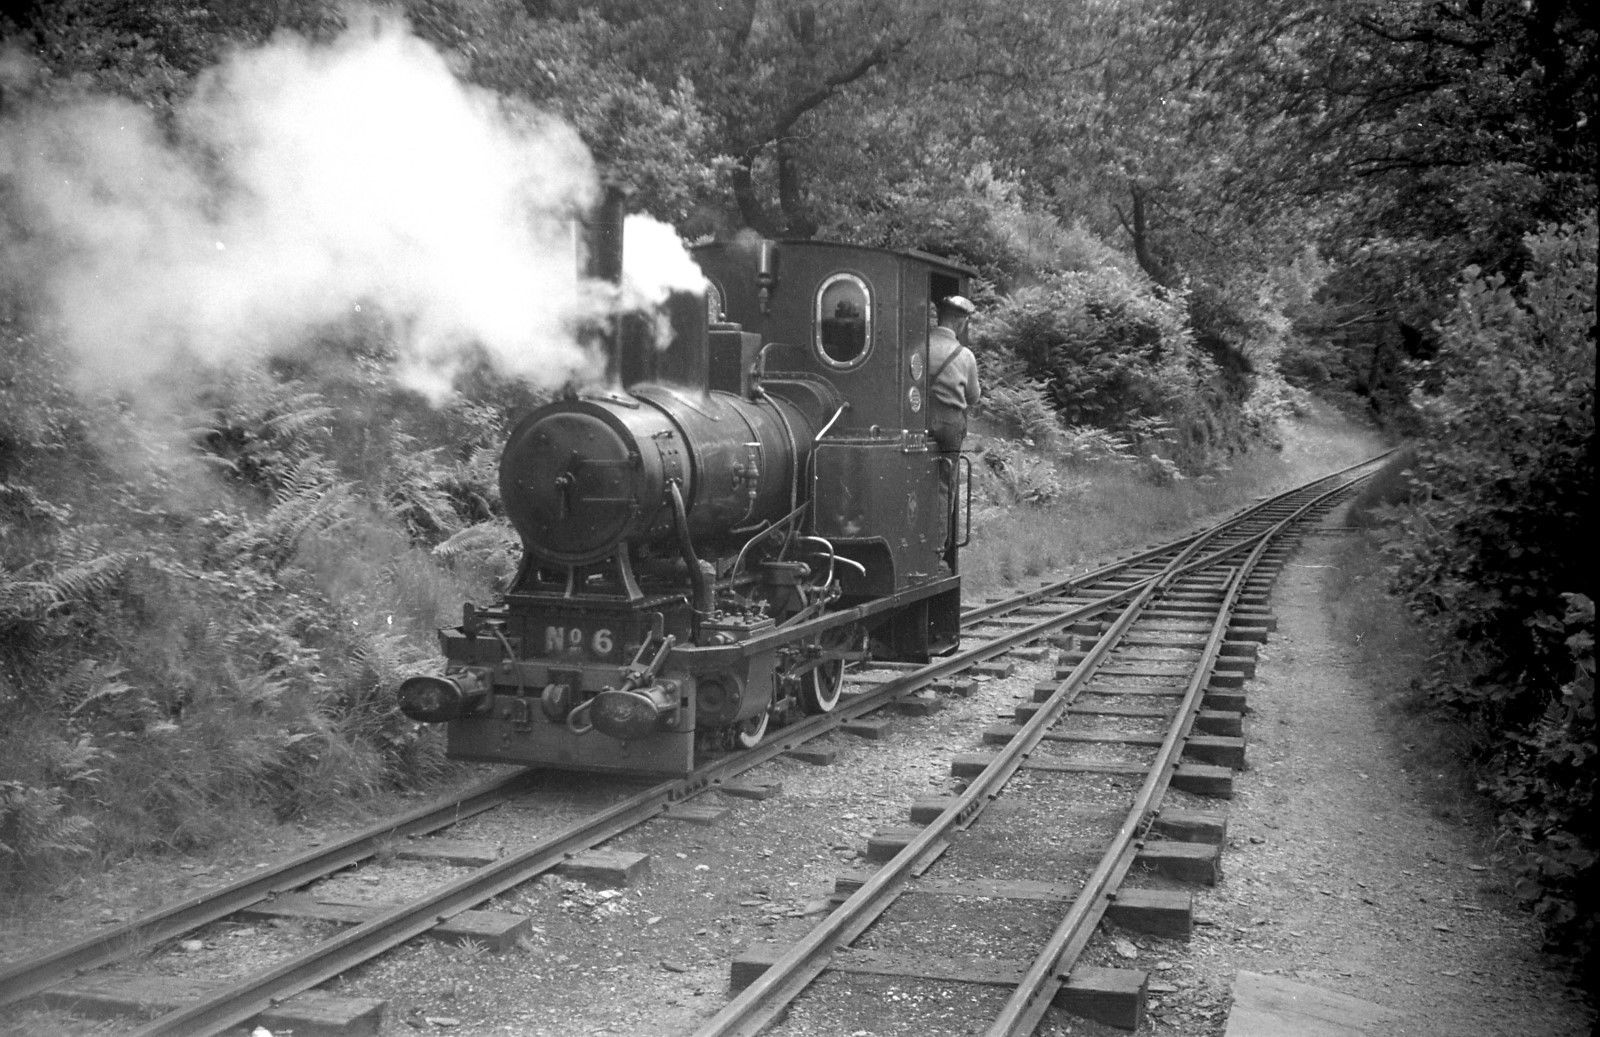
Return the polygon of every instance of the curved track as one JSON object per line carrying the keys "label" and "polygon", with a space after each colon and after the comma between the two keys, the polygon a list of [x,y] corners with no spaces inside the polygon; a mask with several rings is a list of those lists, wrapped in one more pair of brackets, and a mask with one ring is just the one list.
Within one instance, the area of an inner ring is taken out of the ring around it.
{"label": "curved track", "polygon": [[[1017,889],[1044,876],[1021,874],[1014,861],[1030,857],[1026,834],[1013,829],[998,838],[1006,845],[997,862],[1009,873],[994,875],[996,837],[959,838],[1024,770],[1106,776],[1137,784],[1093,866],[1071,895],[1055,897],[1063,912],[1014,982],[1008,997],[990,1021],[962,1020],[969,1033],[977,1021],[990,1035],[1030,1033],[1071,980],[1077,959],[1160,821],[1162,798],[1195,749],[1242,762],[1243,739],[1195,735],[1206,690],[1218,669],[1229,630],[1244,618],[1246,589],[1259,602],[1275,569],[1264,561],[1297,522],[1324,513],[1359,480],[1332,477],[1256,506],[1197,537],[1145,553],[1100,573],[1098,583],[1057,585],[1034,600],[1059,603],[1061,595],[1103,595],[1004,636],[991,644],[1037,638],[1090,614],[1112,617],[1056,685],[1035,689],[1039,702],[1025,722],[987,733],[987,741],[1005,741],[997,755],[955,761],[971,775],[971,784],[817,927],[769,963],[756,954],[744,973],[760,973],[698,1033],[700,1037],[761,1033],[774,1025],[825,971],[896,975],[932,983],[972,982],[980,970],[951,969],[947,955],[917,957],[916,920],[896,925],[895,911],[914,883],[939,884],[939,871],[952,870],[963,877],[939,886],[946,896],[986,899],[997,889]],[[1108,733],[1084,729],[1084,720],[1129,716],[1164,726],[1159,739],[1148,733]],[[857,943],[873,930],[912,932],[907,948],[893,946],[893,937],[879,937],[863,948]],[[1123,748],[1128,753],[1112,758],[1069,751],[1082,746]],[[983,917],[962,917],[957,927],[969,934],[985,924]],[[1196,785],[1222,777],[1189,766]],[[1054,879],[1062,873],[1060,858],[1049,858],[1044,872]],[[1000,912],[977,911],[999,927],[1010,923]],[[1141,650],[1153,646],[1170,649],[1165,659]],[[1118,704],[1113,707],[1083,705],[1088,698]],[[1058,792],[1051,807],[1072,809]],[[1135,980],[1131,997],[1140,1002],[1142,980]],[[849,998],[835,984],[828,999]],[[1045,751],[1046,744],[1070,747],[1068,752]],[[1208,853],[1187,854],[1198,862]]]}
{"label": "curved track", "polygon": [[[1006,744],[994,759],[977,768],[965,793],[945,808],[890,863],[865,882],[809,936],[780,957],[709,1023],[704,1033],[756,1033],[776,1018],[949,847],[1015,777],[1049,746],[1071,743],[1058,726],[1071,717],[1108,716],[1081,707],[1097,674],[1106,679],[1164,616],[1210,612],[1211,633],[1204,647],[1184,661],[1192,675],[1185,695],[1166,712],[1168,729],[1103,858],[1025,975],[991,1032],[1027,1033],[1056,993],[1135,857],[1134,847],[1158,819],[1158,805],[1192,736],[1206,679],[1217,668],[1227,626],[1258,606],[1241,603],[1272,545],[1301,517],[1327,506],[1361,477],[1350,469],[1245,509],[1217,527],[1127,557],[1101,569],[965,612],[969,648],[914,670],[890,673],[867,691],[847,696],[836,711],[782,729],[752,750],[714,760],[687,778],[655,784],[407,904],[392,907],[262,972],[216,986],[137,1029],[138,1034],[212,1034],[236,1025],[381,953],[709,789],[726,786],[774,757],[1026,644],[1107,628],[1015,730],[988,734]],[[520,773],[430,806],[263,872],[29,961],[0,969],[1,1007],[365,860],[398,837],[433,832],[529,791],[530,777]]]}

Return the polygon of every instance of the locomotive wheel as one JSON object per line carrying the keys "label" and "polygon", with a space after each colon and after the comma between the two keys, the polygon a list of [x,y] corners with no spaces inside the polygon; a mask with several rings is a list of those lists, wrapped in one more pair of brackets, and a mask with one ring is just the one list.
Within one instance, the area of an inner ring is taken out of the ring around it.
{"label": "locomotive wheel", "polygon": [[767,732],[769,721],[769,711],[764,710],[757,715],[739,723],[734,726],[735,737],[739,747],[746,749],[754,748],[760,744]]}
{"label": "locomotive wheel", "polygon": [[837,705],[841,697],[844,681],[844,665],[842,660],[835,660],[813,668],[801,682],[800,697],[801,706],[805,713],[814,715],[831,712]]}

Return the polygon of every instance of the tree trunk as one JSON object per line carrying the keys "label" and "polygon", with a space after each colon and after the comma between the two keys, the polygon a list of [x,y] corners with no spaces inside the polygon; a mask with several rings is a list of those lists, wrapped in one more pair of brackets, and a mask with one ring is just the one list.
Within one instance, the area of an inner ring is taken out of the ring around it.
{"label": "tree trunk", "polygon": [[1137,182],[1129,182],[1132,205],[1132,216],[1131,221],[1118,211],[1119,216],[1131,237],[1137,263],[1156,283],[1165,287],[1171,287],[1171,271],[1154,254],[1150,244],[1147,221],[1145,192]]}
{"label": "tree trunk", "polygon": [[754,184],[753,171],[753,158],[747,151],[732,170],[732,188],[743,225],[755,231],[764,237],[779,237],[779,227],[767,214],[762,205]]}
{"label": "tree trunk", "polygon": [[816,234],[817,224],[808,214],[804,193],[801,183],[801,161],[791,144],[792,137],[779,139],[777,147],[779,202],[786,222],[785,236],[808,239]]}

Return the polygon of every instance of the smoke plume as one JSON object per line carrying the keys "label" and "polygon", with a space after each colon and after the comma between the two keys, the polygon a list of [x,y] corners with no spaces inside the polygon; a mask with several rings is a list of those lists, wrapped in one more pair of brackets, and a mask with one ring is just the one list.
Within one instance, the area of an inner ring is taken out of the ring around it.
{"label": "smoke plume", "polygon": [[[394,16],[364,11],[329,45],[289,36],[233,55],[201,76],[166,133],[144,108],[113,97],[28,109],[9,115],[0,138],[0,183],[11,226],[5,237],[6,275],[39,292],[86,371],[105,383],[126,385],[186,366],[236,363],[295,345],[310,332],[374,306],[396,331],[400,380],[436,399],[448,391],[455,372],[480,348],[500,371],[546,386],[596,377],[602,364],[576,344],[572,328],[618,294],[591,291],[576,278],[573,219],[598,195],[594,162],[573,129],[531,108],[459,81],[442,58]],[[627,302],[660,299],[669,288],[702,283],[671,227],[630,217]]]}

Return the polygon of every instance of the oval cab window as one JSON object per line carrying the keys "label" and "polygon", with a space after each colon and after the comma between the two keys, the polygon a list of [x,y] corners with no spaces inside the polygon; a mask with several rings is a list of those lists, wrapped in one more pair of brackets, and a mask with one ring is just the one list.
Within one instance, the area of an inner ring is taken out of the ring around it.
{"label": "oval cab window", "polygon": [[817,292],[815,319],[817,356],[828,366],[841,369],[854,368],[864,362],[871,350],[871,294],[866,282],[854,274],[836,274],[826,280]]}

